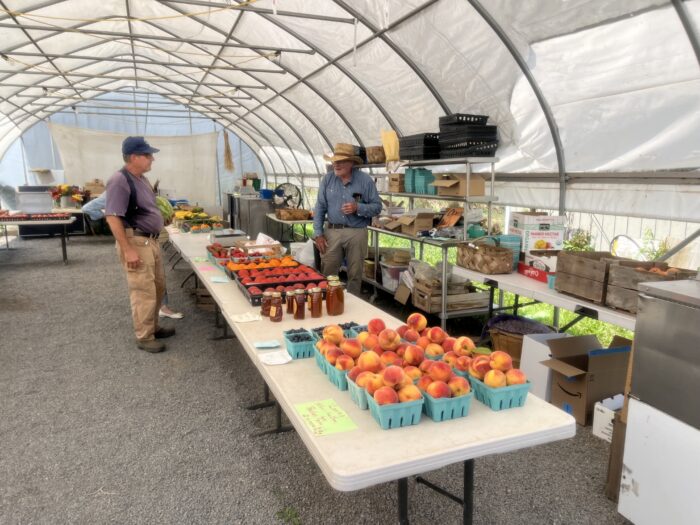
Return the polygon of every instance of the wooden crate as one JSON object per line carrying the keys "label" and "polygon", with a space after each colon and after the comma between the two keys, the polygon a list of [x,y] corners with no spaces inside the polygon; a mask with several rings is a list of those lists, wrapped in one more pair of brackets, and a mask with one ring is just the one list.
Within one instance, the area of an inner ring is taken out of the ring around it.
{"label": "wooden crate", "polygon": [[[489,292],[472,292],[468,283],[452,283],[448,284],[447,307],[448,311],[483,308],[488,307],[489,296]],[[413,305],[418,308],[428,313],[440,313],[442,305],[442,296],[440,288],[432,288],[423,283],[415,282],[412,297]]]}
{"label": "wooden crate", "polygon": [[276,210],[275,211],[276,217],[281,220],[291,221],[300,220],[309,220],[311,216],[311,211],[302,209],[288,208],[281,208]]}
{"label": "wooden crate", "polygon": [[694,279],[697,272],[681,269],[674,269],[665,275],[651,270],[656,269],[665,272],[669,270],[668,264],[663,262],[617,261],[609,266],[609,274],[605,300],[605,305],[633,313],[637,313],[638,299],[638,284],[644,282],[655,282],[682,279]]}
{"label": "wooden crate", "polygon": [[404,178],[404,174],[398,173],[392,173],[388,175],[388,191],[394,193],[400,193],[405,192]]}
{"label": "wooden crate", "polygon": [[629,260],[615,257],[610,252],[570,252],[560,251],[557,258],[555,290],[586,299],[599,304],[605,304],[609,266],[616,261]]}

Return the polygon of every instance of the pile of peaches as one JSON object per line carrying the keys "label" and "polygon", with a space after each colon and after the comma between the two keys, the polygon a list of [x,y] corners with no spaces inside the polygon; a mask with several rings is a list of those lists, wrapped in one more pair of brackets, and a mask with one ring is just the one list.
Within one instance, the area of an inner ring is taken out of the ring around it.
{"label": "pile of peaches", "polygon": [[237,262],[229,261],[226,266],[230,271],[235,272],[242,270],[255,270],[267,268],[286,267],[294,267],[299,266],[300,263],[295,260],[290,256],[285,256],[280,258],[272,258],[256,262]]}
{"label": "pile of peaches", "polygon": [[413,401],[421,398],[424,391],[433,398],[447,398],[468,395],[471,389],[467,376],[481,380],[488,386],[494,388],[525,383],[527,378],[520,370],[512,368],[512,359],[507,353],[499,351],[491,352],[487,349],[478,349],[469,337],[452,338],[439,327],[427,327],[427,319],[421,313],[413,313],[407,319],[406,324],[395,330],[386,327],[382,319],[372,319],[367,326],[367,331],[361,332],[356,339],[345,339],[342,328],[336,325],[327,326],[315,347],[335,369],[348,371],[348,379],[364,389],[380,405]]}

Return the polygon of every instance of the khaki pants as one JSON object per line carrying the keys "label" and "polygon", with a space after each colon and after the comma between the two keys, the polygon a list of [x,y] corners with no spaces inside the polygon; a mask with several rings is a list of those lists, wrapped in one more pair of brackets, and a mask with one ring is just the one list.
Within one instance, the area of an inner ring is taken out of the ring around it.
{"label": "khaki pants", "polygon": [[367,256],[368,244],[368,230],[364,228],[354,228],[332,229],[325,229],[324,235],[328,244],[325,254],[321,255],[322,265],[322,272],[326,275],[337,275],[344,257],[345,258],[348,272],[348,280],[347,291],[355,295],[360,296],[364,260]]}
{"label": "khaki pants", "polygon": [[158,328],[158,314],[165,291],[165,277],[160,247],[158,240],[133,235],[132,230],[127,230],[128,241],[137,251],[142,262],[137,269],[132,270],[127,267],[119,245],[116,246],[119,257],[126,274],[132,313],[132,317],[136,338],[141,341],[154,339],[154,335]]}

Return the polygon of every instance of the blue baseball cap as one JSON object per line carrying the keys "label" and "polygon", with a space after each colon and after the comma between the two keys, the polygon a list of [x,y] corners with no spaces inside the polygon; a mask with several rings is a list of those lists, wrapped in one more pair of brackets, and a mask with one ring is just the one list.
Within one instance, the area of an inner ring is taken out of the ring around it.
{"label": "blue baseball cap", "polygon": [[142,136],[129,136],[122,143],[122,155],[141,154],[151,154],[159,152],[161,150],[151,147]]}

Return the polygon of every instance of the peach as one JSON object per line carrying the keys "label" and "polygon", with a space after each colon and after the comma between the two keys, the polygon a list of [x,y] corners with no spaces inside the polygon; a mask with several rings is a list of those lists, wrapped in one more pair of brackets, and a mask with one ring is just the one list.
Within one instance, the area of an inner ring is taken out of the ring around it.
{"label": "peach", "polygon": [[417,332],[421,332],[423,330],[427,327],[427,319],[423,314],[415,312],[409,315],[406,321],[406,324]]}
{"label": "peach", "polygon": [[341,327],[337,325],[329,325],[324,328],[323,333],[323,339],[336,345],[340,344],[344,337],[343,331]]}
{"label": "peach", "polygon": [[447,338],[447,334],[439,327],[433,327],[429,329],[428,336],[431,342],[435,343],[440,344]]}
{"label": "peach", "polygon": [[425,349],[425,354],[431,356],[440,356],[444,354],[444,350],[440,344],[434,343],[429,343]]}
{"label": "peach", "polygon": [[416,380],[421,378],[422,377],[422,373],[418,367],[410,365],[404,367],[404,373],[413,380]]}
{"label": "peach", "polygon": [[412,379],[404,373],[404,377],[402,381],[393,387],[397,390],[397,391],[404,387],[409,385],[413,385],[414,383]]}
{"label": "peach", "polygon": [[499,370],[505,372],[512,368],[512,360],[511,356],[507,353],[502,351],[495,351],[490,354],[490,365],[492,369]]}
{"label": "peach", "polygon": [[412,345],[407,347],[404,353],[403,358],[405,362],[409,365],[418,366],[422,363],[425,358],[423,349],[417,346]]}
{"label": "peach", "polygon": [[451,391],[452,397],[458,397],[469,394],[471,388],[469,382],[464,377],[457,376],[449,380],[448,385]]}
{"label": "peach", "polygon": [[334,344],[324,340],[320,340],[320,345],[318,345],[319,352],[324,356],[331,350],[334,349],[339,348]]}
{"label": "peach", "polygon": [[447,353],[455,350],[454,346],[457,340],[456,338],[450,337],[446,337],[442,344],[444,351]]}
{"label": "peach", "polygon": [[428,375],[435,381],[440,381],[447,382],[449,379],[452,373],[451,367],[447,363],[440,361],[435,361],[428,372]]}
{"label": "peach", "polygon": [[448,384],[443,381],[434,381],[429,385],[425,391],[429,395],[434,398],[447,398],[451,397],[452,392]]}
{"label": "peach", "polygon": [[504,373],[499,370],[493,369],[488,371],[485,375],[483,380],[485,385],[494,388],[498,388],[506,386],[506,377]]}
{"label": "peach", "polygon": [[468,372],[472,360],[470,357],[466,356],[459,356],[455,364],[455,368],[463,372]]}
{"label": "peach", "polygon": [[361,343],[364,349],[369,350],[374,348],[378,346],[379,342],[378,338],[376,335],[372,334],[368,334]]}
{"label": "peach", "polygon": [[381,319],[376,318],[369,321],[367,325],[369,334],[377,335],[386,328],[385,322]]}
{"label": "peach", "polygon": [[389,366],[380,372],[385,386],[393,387],[399,384],[403,381],[405,377],[405,373],[403,369],[397,366]]}
{"label": "peach", "polygon": [[487,372],[491,370],[489,356],[478,356],[473,358],[469,369],[469,374],[473,377],[482,380]]}
{"label": "peach", "polygon": [[422,395],[419,388],[413,384],[409,384],[401,388],[398,392],[399,403],[408,402],[417,400],[421,399]]}
{"label": "peach", "polygon": [[327,351],[325,355],[326,358],[331,365],[335,366],[338,357],[344,355],[342,351],[339,348],[335,347]]}
{"label": "peach", "polygon": [[399,367],[404,368],[405,364],[404,360],[403,359],[399,357],[400,358],[395,359],[393,363],[394,366],[398,366]]}
{"label": "peach", "polygon": [[398,355],[394,352],[390,350],[383,352],[380,357],[380,360],[384,366],[389,366],[393,364],[398,358]]}
{"label": "peach", "polygon": [[[373,372],[366,371],[362,371],[356,376],[355,382],[359,387],[366,388],[369,381],[374,374]],[[358,368],[360,367],[355,367]]]}
{"label": "peach", "polygon": [[378,336],[379,342],[379,346],[384,350],[393,350],[397,348],[401,342],[400,338],[397,332],[391,329],[383,329]]}
{"label": "peach", "polygon": [[425,336],[420,336],[416,342],[416,345],[424,349],[428,346],[431,342],[429,338]]}
{"label": "peach", "polygon": [[417,384],[417,387],[421,390],[425,391],[428,387],[433,382],[432,378],[428,375],[423,375],[419,380]]}
{"label": "peach", "polygon": [[345,354],[341,354],[343,355],[338,356],[335,363],[335,368],[339,370],[348,370],[352,369],[355,365],[355,360],[350,356]]}
{"label": "peach", "polygon": [[395,351],[398,356],[402,358],[403,358],[406,348],[410,345],[407,343],[401,343],[396,349]]}
{"label": "peach", "polygon": [[384,350],[378,345],[377,345],[367,350],[367,351],[372,352],[373,352],[379,356],[380,356],[383,354]]}
{"label": "peach", "polygon": [[368,394],[372,395],[380,388],[384,387],[383,377],[379,374],[373,374],[367,381],[366,389]]}
{"label": "peach", "polygon": [[408,325],[400,325],[396,330],[396,331],[402,339],[404,336],[405,332],[409,329]]}
{"label": "peach", "polygon": [[443,357],[443,361],[447,363],[449,365],[454,368],[456,365],[456,363],[460,356],[459,356],[453,351],[449,351],[445,353]]}
{"label": "peach", "polygon": [[415,330],[411,328],[409,328],[402,336],[405,340],[409,342],[414,343],[418,340],[420,336],[418,332]]}
{"label": "peach", "polygon": [[419,330],[419,335],[422,337],[428,337],[428,335],[430,328],[427,327],[420,331]]}
{"label": "peach", "polygon": [[424,359],[419,366],[419,368],[423,374],[427,374],[434,363],[434,361],[428,359]]}
{"label": "peach", "polygon": [[474,343],[471,338],[465,336],[461,336],[455,341],[454,350],[458,355],[463,356],[471,356],[472,351],[475,347]]}
{"label": "peach", "polygon": [[355,382],[356,382],[357,378],[362,371],[360,367],[356,365],[355,366],[351,368],[348,374],[348,379],[350,379]]}
{"label": "peach", "polygon": [[346,339],[340,343],[340,348],[343,353],[349,356],[354,359],[356,359],[361,355],[362,351],[362,347],[357,339]]}
{"label": "peach", "polygon": [[527,378],[525,374],[519,369],[509,369],[505,374],[506,378],[506,382],[509,387],[511,385],[524,384],[527,382]]}
{"label": "peach", "polygon": [[364,352],[358,357],[357,364],[363,371],[377,372],[382,369],[382,364],[379,355],[374,352]]}
{"label": "peach", "polygon": [[394,404],[399,402],[399,397],[397,393],[393,388],[386,386],[382,386],[375,391],[373,395],[374,400],[376,401],[378,405]]}
{"label": "peach", "polygon": [[357,339],[360,343],[363,347],[364,346],[364,342],[366,339],[370,334],[370,333],[366,331],[362,331],[357,335]]}

